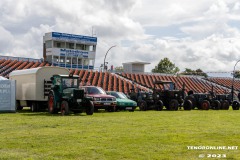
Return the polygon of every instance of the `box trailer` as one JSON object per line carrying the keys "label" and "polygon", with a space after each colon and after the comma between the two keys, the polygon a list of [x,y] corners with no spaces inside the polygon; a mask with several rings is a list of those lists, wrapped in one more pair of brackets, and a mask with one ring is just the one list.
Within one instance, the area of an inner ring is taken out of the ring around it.
{"label": "box trailer", "polygon": [[48,95],[49,91],[51,88],[51,81],[50,79],[53,75],[58,74],[69,75],[69,70],[65,68],[51,66],[41,67],[29,69],[19,70],[14,71],[10,73],[9,78],[11,80],[16,80],[16,108],[19,110],[26,106],[31,108],[32,111],[37,111],[40,109],[46,109],[47,107]]}

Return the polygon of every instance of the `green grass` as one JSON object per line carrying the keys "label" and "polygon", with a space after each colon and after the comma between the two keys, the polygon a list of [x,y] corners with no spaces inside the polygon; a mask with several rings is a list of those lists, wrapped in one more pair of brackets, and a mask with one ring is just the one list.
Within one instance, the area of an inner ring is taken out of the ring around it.
{"label": "green grass", "polygon": [[118,112],[112,113],[104,112],[96,113],[92,116],[85,116],[85,114],[72,115],[68,116],[52,115],[42,112],[38,113],[24,112],[13,114],[0,114],[0,159],[81,159],[97,159],[101,160],[108,159],[112,160],[127,159],[138,159],[142,160],[163,159],[172,159],[174,160],[181,159],[185,160],[190,159],[217,159],[215,158],[198,158],[199,154],[226,154],[227,158],[221,159],[238,159],[240,156],[239,150],[188,150],[186,146],[238,146],[240,143],[240,111],[235,111],[231,110],[225,111],[220,110],[218,111],[212,110],[206,111],[194,110],[192,111],[150,111],[142,112],[138,111],[132,112]]}

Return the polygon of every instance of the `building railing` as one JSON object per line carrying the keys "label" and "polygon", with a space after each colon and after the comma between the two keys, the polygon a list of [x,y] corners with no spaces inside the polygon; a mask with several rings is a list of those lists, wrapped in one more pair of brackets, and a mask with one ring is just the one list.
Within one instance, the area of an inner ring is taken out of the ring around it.
{"label": "building railing", "polygon": [[0,55],[0,59],[13,60],[21,61],[36,62],[43,62],[43,59],[37,59],[31,58],[19,57],[5,56]]}
{"label": "building railing", "polygon": [[57,66],[66,68],[75,69],[91,69],[91,70],[95,68],[93,66],[83,65],[72,64],[71,66],[71,64],[59,63],[52,63],[53,66]]}

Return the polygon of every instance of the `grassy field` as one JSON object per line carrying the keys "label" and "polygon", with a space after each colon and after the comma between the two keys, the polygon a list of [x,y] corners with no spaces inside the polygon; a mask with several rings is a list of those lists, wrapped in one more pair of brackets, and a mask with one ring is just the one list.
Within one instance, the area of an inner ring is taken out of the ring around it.
{"label": "grassy field", "polygon": [[[205,111],[196,110],[192,111],[149,111],[143,112],[139,111],[131,112],[118,112],[112,113],[104,112],[96,113],[92,116],[87,116],[84,114],[72,115],[68,116],[52,115],[42,112],[38,113],[24,112],[13,114],[0,114],[0,159],[82,159],[97,159],[101,160],[108,159],[114,160],[125,159],[133,159],[148,160],[157,159],[172,159],[174,160],[181,159],[185,160],[190,159],[239,159],[240,155],[239,149],[235,150],[191,150],[186,147],[189,146],[240,146],[240,111],[235,111],[231,110],[225,111],[220,111],[213,110]],[[221,156],[226,154],[226,158],[207,158],[208,154],[222,154]],[[204,154],[205,158],[199,158],[199,154]]]}

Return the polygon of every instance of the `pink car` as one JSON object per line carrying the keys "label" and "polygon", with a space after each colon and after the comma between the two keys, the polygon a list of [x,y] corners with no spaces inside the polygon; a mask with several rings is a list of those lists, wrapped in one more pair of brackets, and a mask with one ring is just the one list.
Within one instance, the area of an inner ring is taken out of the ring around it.
{"label": "pink car", "polygon": [[104,109],[108,111],[112,112],[116,111],[116,98],[114,96],[108,95],[106,93],[101,87],[91,86],[81,86],[85,91],[87,97],[92,98],[92,100],[94,104],[94,111],[98,111],[98,109]]}

